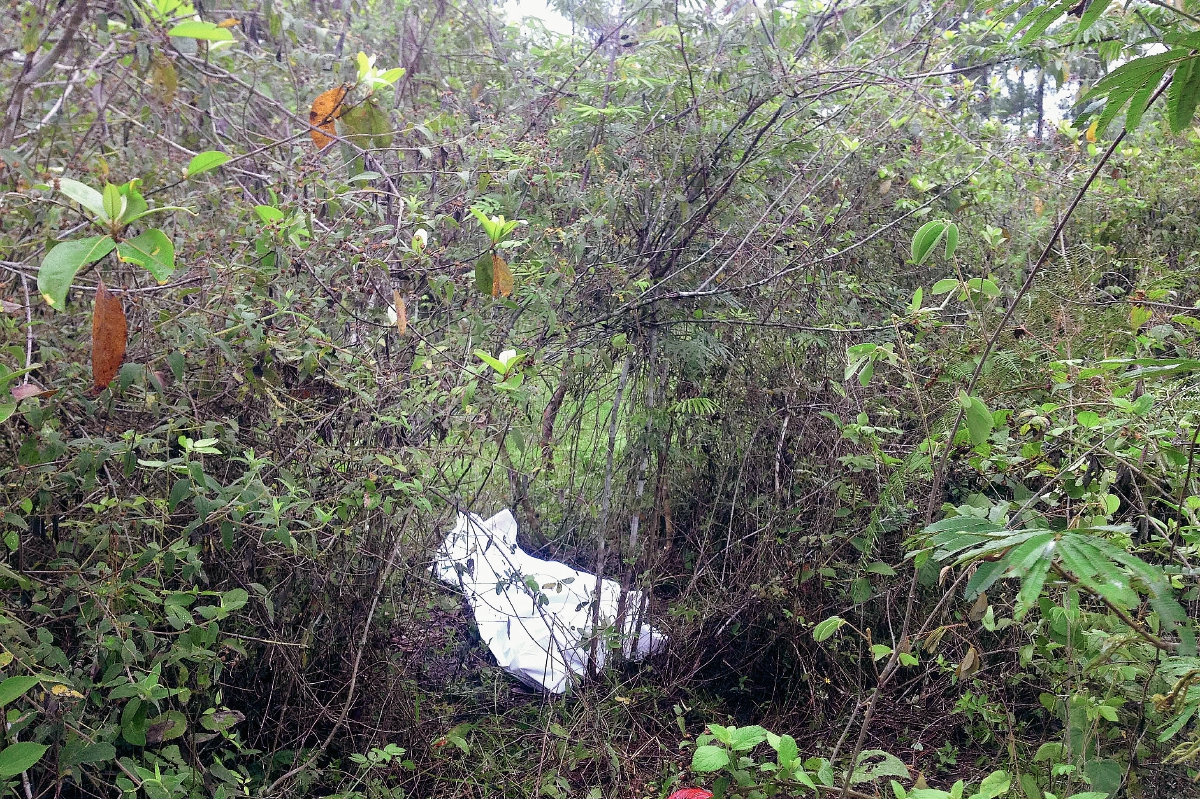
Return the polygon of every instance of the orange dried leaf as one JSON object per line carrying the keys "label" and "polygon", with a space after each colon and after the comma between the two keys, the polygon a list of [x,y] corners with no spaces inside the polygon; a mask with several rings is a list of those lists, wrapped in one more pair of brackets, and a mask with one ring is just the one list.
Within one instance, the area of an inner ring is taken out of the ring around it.
{"label": "orange dried leaf", "polygon": [[493,254],[492,259],[493,275],[492,296],[496,297],[500,296],[507,297],[512,294],[514,287],[514,279],[507,263],[498,255]]}
{"label": "orange dried leaf", "polygon": [[393,292],[393,305],[396,317],[396,323],[400,336],[405,335],[407,327],[407,315],[406,306],[403,298],[399,291],[394,289]]}
{"label": "orange dried leaf", "polygon": [[334,121],[341,115],[344,109],[343,104],[349,89],[343,85],[326,91],[319,95],[313,102],[309,117],[310,133],[313,142],[318,150],[322,150],[332,142],[336,132]]}
{"label": "orange dried leaf", "polygon": [[236,18],[230,17],[216,24],[221,28],[230,29],[240,24],[240,20]]}
{"label": "orange dried leaf", "polygon": [[116,374],[124,358],[127,341],[127,323],[120,299],[108,291],[101,281],[97,288],[93,318],[93,344],[92,361],[94,386],[98,389],[102,389],[108,385]]}

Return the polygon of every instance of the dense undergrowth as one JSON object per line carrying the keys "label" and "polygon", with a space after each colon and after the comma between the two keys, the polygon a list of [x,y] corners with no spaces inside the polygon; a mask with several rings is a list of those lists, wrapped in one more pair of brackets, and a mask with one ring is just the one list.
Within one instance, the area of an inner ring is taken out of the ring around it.
{"label": "dense undergrowth", "polygon": [[[1197,510],[1200,131],[1191,122],[1200,86],[1195,2],[1031,6],[1002,9],[892,2],[572,6],[575,37],[507,24],[489,4],[270,1],[225,9],[169,0],[13,2],[6,6],[0,146],[0,493],[4,540],[0,577],[0,702],[7,712],[0,785],[18,796],[658,797],[699,782],[723,796],[822,795],[1087,797],[1197,795]],[[491,662],[462,597],[433,580],[428,566],[457,512],[515,509],[525,549],[643,589],[670,645],[645,663],[620,662],[556,699],[521,688]]]}

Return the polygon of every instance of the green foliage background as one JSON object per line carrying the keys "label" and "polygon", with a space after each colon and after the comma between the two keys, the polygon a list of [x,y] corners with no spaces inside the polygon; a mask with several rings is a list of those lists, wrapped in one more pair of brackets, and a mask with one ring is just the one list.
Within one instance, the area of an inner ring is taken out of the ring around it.
{"label": "green foliage background", "polygon": [[[1196,3],[1057,3],[1009,8],[891,2],[572,5],[573,37],[506,22],[489,3],[263,1],[224,9],[164,0],[11,0],[2,27],[4,117],[0,123],[0,421],[2,789],[23,796],[466,796],[659,797],[700,780],[724,796],[827,794],[1089,796],[1195,795],[1197,732],[1197,412],[1200,135],[1192,116],[1200,90]],[[427,567],[458,510],[490,512],[515,510],[525,548],[645,590],[669,650],[645,664],[622,663],[555,700],[521,691],[490,662],[459,596],[433,581]],[[123,302],[129,341],[120,373],[100,390],[89,377],[94,295],[100,278]],[[348,90],[328,148],[314,147],[312,101],[340,85]],[[513,272],[513,293],[494,291],[496,257]]]}

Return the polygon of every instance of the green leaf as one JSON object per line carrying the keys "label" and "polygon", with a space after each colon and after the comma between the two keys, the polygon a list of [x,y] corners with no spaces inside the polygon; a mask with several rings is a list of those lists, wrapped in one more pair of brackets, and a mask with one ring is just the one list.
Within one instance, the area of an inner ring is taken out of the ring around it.
{"label": "green leaf", "polygon": [[976,397],[969,397],[969,403],[965,409],[965,417],[972,444],[978,445],[986,441],[994,426],[993,416],[983,401]]}
{"label": "green leaf", "polygon": [[475,266],[475,278],[477,290],[481,293],[490,296],[492,295],[493,281],[493,264],[492,255],[489,251],[478,259]]}
{"label": "green leaf", "polygon": [[39,677],[29,676],[16,676],[5,679],[0,685],[0,706],[6,705],[10,703],[21,696],[34,686],[40,682]]}
{"label": "green leaf", "polygon": [[793,737],[787,734],[780,736],[777,748],[778,763],[781,768],[788,768],[798,758],[799,752],[797,743]]}
{"label": "green leaf", "polygon": [[232,158],[228,154],[217,151],[207,151],[196,154],[189,162],[186,173],[187,178],[191,178],[213,170],[228,162]]}
{"label": "green leaf", "polygon": [[159,229],[148,229],[139,236],[118,244],[118,255],[123,260],[137,264],[148,270],[160,284],[164,284],[175,270],[175,254],[173,242]]}
{"label": "green leaf", "polygon": [[995,799],[1007,793],[1010,789],[1012,780],[1007,772],[998,770],[993,772],[983,779],[978,792],[973,795],[972,799]]}
{"label": "green leaf", "polygon": [[84,747],[74,756],[73,762],[82,764],[86,763],[91,764],[100,763],[110,761],[116,759],[116,752],[115,748],[111,743],[100,742],[88,745]]}
{"label": "green leaf", "polygon": [[89,211],[97,219],[106,223],[109,219],[105,210],[103,195],[98,191],[87,185],[69,178],[61,178],[58,182],[59,191]]}
{"label": "green leaf", "polygon": [[729,764],[729,756],[727,751],[721,747],[711,745],[697,746],[693,754],[691,769],[698,773],[707,773],[719,770]]}
{"label": "green leaf", "polygon": [[937,281],[931,289],[931,294],[936,295],[944,294],[952,291],[958,288],[960,284],[960,280],[947,278]]}
{"label": "green leaf", "polygon": [[1083,14],[1080,20],[1076,33],[1076,39],[1094,24],[1100,17],[1110,4],[1111,0],[1092,0]]}
{"label": "green leaf", "polygon": [[913,237],[911,248],[912,260],[917,264],[923,264],[946,231],[947,226],[945,222],[939,221],[931,221],[922,226]]}
{"label": "green leaf", "polygon": [[1190,124],[1200,98],[1200,57],[1195,57],[1182,62],[1175,70],[1167,93],[1168,115],[1171,128],[1174,133],[1180,133]]}
{"label": "green leaf", "polygon": [[84,265],[92,263],[102,258],[114,249],[115,243],[110,236],[105,235],[70,241],[62,242],[53,247],[44,257],[38,273],[38,290],[48,305],[60,309],[65,303],[66,295],[75,276]]}
{"label": "green leaf", "polygon": [[767,739],[767,732],[763,727],[756,725],[745,726],[731,730],[730,748],[736,751],[744,751],[752,749]]}
{"label": "green leaf", "polygon": [[27,770],[37,763],[48,749],[45,745],[29,742],[21,742],[9,746],[0,752],[0,778],[8,778],[18,775]]}
{"label": "green leaf", "polygon": [[263,205],[255,205],[255,214],[265,223],[270,223],[284,219],[285,214],[281,210],[273,206]]}
{"label": "green leaf", "polygon": [[169,36],[191,38],[208,41],[232,41],[234,37],[230,31],[211,22],[190,20],[177,24],[167,31]]}
{"label": "green leaf", "polygon": [[102,197],[104,212],[106,218],[111,220],[121,218],[125,210],[126,202],[118,187],[112,184],[106,184]]}
{"label": "green leaf", "polygon": [[828,639],[847,622],[839,616],[832,616],[817,624],[813,630],[813,637],[816,642],[822,642]]}
{"label": "green leaf", "polygon": [[958,229],[956,224],[952,224],[947,225],[945,234],[946,238],[945,251],[945,257],[948,259],[952,257],[957,247],[958,239]]}

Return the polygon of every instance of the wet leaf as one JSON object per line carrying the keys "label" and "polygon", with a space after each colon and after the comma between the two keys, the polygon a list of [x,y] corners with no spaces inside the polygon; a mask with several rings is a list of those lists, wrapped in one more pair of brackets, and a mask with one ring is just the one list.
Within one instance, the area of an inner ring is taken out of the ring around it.
{"label": "wet leaf", "polygon": [[93,320],[93,351],[92,355],[93,383],[97,389],[102,389],[109,384],[119,369],[124,357],[127,341],[127,323],[120,299],[108,291],[101,281],[97,288]]}
{"label": "wet leaf", "polygon": [[322,150],[330,144],[336,134],[335,121],[343,112],[343,103],[348,92],[347,86],[342,85],[326,91],[321,94],[314,100],[309,115],[310,133],[313,143],[318,150]]}

